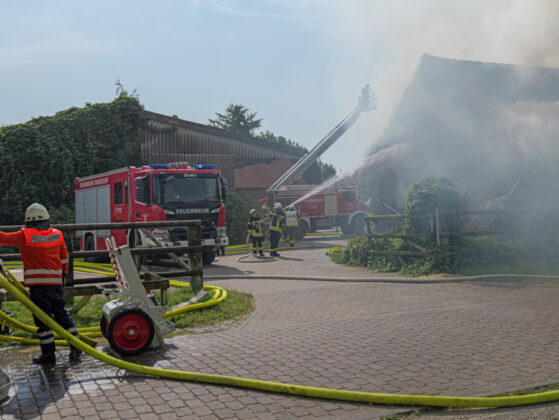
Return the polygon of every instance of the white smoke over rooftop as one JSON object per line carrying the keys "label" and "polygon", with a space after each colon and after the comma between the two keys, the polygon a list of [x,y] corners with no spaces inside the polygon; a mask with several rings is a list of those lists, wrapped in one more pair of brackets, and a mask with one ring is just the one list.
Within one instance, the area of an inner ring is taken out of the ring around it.
{"label": "white smoke over rooftop", "polygon": [[[508,63],[518,65],[559,67],[559,26],[556,21],[559,16],[559,2],[552,0],[477,0],[463,1],[429,0],[416,1],[410,0],[374,1],[369,0],[321,1],[283,1],[279,3],[293,5],[294,15],[325,32],[337,43],[345,46],[346,54],[332,63],[332,71],[335,79],[331,95],[339,105],[340,114],[347,112],[347,106],[364,83],[370,83],[379,98],[379,105],[377,110],[366,115],[352,128],[358,133],[350,134],[353,138],[358,138],[360,150],[364,150],[380,137],[414,72],[422,55],[426,53],[442,57],[473,61]],[[340,154],[347,147],[346,143],[336,145],[325,155],[324,160],[328,162],[328,154]],[[322,13],[316,14],[316,9],[321,9]]]}

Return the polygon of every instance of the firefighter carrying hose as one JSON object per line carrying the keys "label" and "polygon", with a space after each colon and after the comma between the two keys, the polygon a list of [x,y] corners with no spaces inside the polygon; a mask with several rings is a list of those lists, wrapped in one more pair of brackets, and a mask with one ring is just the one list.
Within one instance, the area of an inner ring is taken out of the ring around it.
{"label": "firefighter carrying hose", "polygon": [[248,232],[253,246],[252,251],[255,256],[258,252],[260,256],[264,256],[263,249],[263,237],[261,225],[260,218],[257,213],[256,209],[251,209],[249,216],[248,225]]}
{"label": "firefighter carrying hose", "polygon": [[270,256],[277,257],[281,255],[277,251],[281,235],[282,230],[285,223],[285,213],[283,212],[281,203],[275,203],[274,205],[272,214],[270,215],[272,219],[269,229],[270,233]]}
{"label": "firefighter carrying hose", "polygon": [[[50,227],[49,216],[47,209],[39,203],[33,203],[25,210],[25,227],[16,232],[8,233],[0,231],[0,245],[19,247],[24,269],[24,285],[29,287],[31,301],[45,312],[70,333],[77,337],[78,333],[76,326],[70,314],[65,308],[63,289],[63,277],[69,267],[69,255],[61,231]],[[33,362],[37,364],[55,364],[55,344],[53,332],[41,321],[37,317],[33,316],[37,328],[42,354],[33,358]],[[70,362],[76,362],[80,361],[81,350],[71,347]]]}
{"label": "firefighter carrying hose", "polygon": [[295,238],[298,226],[298,216],[297,211],[293,205],[290,205],[285,212],[286,224],[285,222],[286,229],[286,233],[285,237],[289,240],[290,247],[294,247],[295,242]]}

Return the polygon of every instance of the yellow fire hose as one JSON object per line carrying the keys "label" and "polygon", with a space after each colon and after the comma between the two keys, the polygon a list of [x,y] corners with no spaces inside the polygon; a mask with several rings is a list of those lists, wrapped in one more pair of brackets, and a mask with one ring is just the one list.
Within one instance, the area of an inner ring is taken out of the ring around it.
{"label": "yellow fire hose", "polygon": [[[185,313],[191,311],[218,304],[226,298],[227,294],[225,290],[216,286],[207,285],[203,288],[208,291],[215,291],[214,295],[207,301],[190,305],[166,312],[164,317],[168,319]],[[0,324],[3,324],[11,328],[18,329],[33,335],[37,334],[37,327],[25,324],[11,317],[2,311],[0,311]],[[78,334],[81,340],[85,342],[89,345],[95,347],[98,343],[91,338],[103,336],[98,327],[87,327],[78,329]],[[11,273],[8,269],[1,267],[0,273],[18,290],[27,298],[29,298],[29,293],[25,288]],[[28,344],[39,344],[39,340],[33,338],[17,337],[5,335],[0,335],[0,339]],[[171,279],[168,284],[172,287],[181,287],[179,288],[191,287],[188,283]],[[55,331],[55,343],[58,345],[68,345],[67,340],[60,340],[61,337]],[[107,272],[91,269],[87,271],[98,274],[110,274]],[[82,299],[73,309],[79,306],[84,306],[89,299]]]}
{"label": "yellow fire hose", "polygon": [[0,287],[4,288],[45,324],[71,344],[94,358],[110,365],[136,373],[170,379],[233,386],[255,390],[301,396],[364,403],[398,405],[452,407],[505,407],[544,403],[559,400],[559,391],[553,391],[528,395],[501,397],[466,397],[388,394],[329,389],[289,384],[212,374],[190,372],[156,368],[127,362],[100,352],[69,333],[27,298],[25,294],[3,276],[0,276]]}

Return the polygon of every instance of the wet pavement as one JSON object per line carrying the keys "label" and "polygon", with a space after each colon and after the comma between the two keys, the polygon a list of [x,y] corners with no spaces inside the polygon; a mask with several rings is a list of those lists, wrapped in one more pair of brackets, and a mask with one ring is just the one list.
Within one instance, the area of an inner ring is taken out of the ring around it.
{"label": "wet pavement", "polygon": [[[383,393],[473,396],[486,396],[517,389],[559,382],[559,286],[497,284],[493,283],[413,284],[356,283],[252,279],[205,281],[226,288],[254,294],[256,309],[247,319],[201,333],[179,335],[166,339],[166,348],[125,359],[137,363],[162,368],[233,376],[311,386]],[[28,363],[39,347],[28,347],[23,350],[0,351],[1,368],[15,379],[10,400],[0,408],[2,419],[115,418],[289,419],[294,418],[375,419],[387,414],[410,411],[410,407],[392,407],[315,399],[267,393],[225,386],[176,381],[138,375],[106,365],[88,356],[77,366],[67,362],[68,350],[61,348],[57,351],[58,363],[50,368],[33,366]],[[261,262],[251,257],[239,261],[239,255],[222,256],[204,274],[285,274],[314,276],[367,278],[375,275],[368,271],[332,264],[322,248],[284,252],[276,262]],[[534,407],[547,411],[540,415],[530,409],[427,413],[423,416],[467,418],[547,418],[558,411],[555,404]],[[111,353],[107,343],[100,339],[100,350]]]}

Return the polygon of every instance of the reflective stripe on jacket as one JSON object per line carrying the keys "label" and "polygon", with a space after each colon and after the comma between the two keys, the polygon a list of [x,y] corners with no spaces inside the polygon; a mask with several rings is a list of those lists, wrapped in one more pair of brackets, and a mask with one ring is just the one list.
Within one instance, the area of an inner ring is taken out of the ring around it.
{"label": "reflective stripe on jacket", "polygon": [[256,223],[261,220],[260,219],[257,215],[256,217],[250,217],[248,223],[248,233],[253,237],[262,237],[261,224],[262,223]]}
{"label": "reflective stripe on jacket", "polygon": [[26,286],[49,285],[62,285],[62,273],[68,271],[69,263],[69,255],[63,237],[62,232],[56,229],[52,228],[41,230],[33,228],[23,228],[18,231],[11,233],[0,232],[0,244],[10,246],[18,246],[19,248],[24,267],[24,283]]}
{"label": "reflective stripe on jacket", "polygon": [[270,226],[270,230],[272,231],[276,231],[280,232],[285,222],[285,216],[283,212],[272,213],[272,220]]}
{"label": "reflective stripe on jacket", "polygon": [[288,210],[285,212],[286,218],[286,226],[289,227],[293,227],[298,226],[297,210]]}

